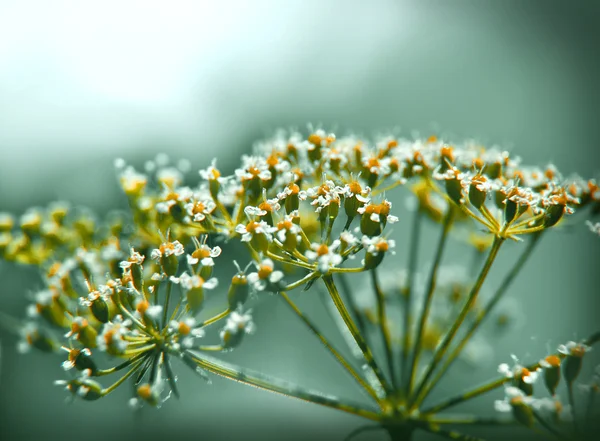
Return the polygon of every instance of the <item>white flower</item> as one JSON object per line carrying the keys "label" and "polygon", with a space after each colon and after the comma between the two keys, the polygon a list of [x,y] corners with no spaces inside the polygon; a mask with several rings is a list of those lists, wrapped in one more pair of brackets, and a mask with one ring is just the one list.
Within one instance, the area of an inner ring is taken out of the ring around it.
{"label": "white flower", "polygon": [[255,264],[258,271],[248,274],[247,279],[253,288],[258,291],[263,291],[269,284],[273,285],[279,283],[282,279],[284,275],[282,271],[274,270],[274,262],[270,259],[265,259],[259,264]]}
{"label": "white flower", "polygon": [[166,242],[161,244],[160,248],[152,250],[151,255],[152,260],[160,260],[161,257],[168,257],[172,255],[179,256],[184,254],[184,246],[178,241],[176,240],[172,242]]}
{"label": "white flower", "polygon": [[178,277],[171,276],[169,280],[173,283],[178,284],[188,291],[193,289],[200,288],[211,290],[218,286],[218,279],[213,277],[205,281],[203,278],[195,274],[189,275],[186,271]]}
{"label": "white flower", "polygon": [[218,180],[220,183],[223,179],[219,171],[216,167],[216,158],[215,158],[211,161],[211,165],[205,169],[203,169],[199,170],[199,173],[202,178],[208,181],[213,180]]}
{"label": "white flower", "polygon": [[244,181],[253,179],[256,177],[262,180],[271,180],[271,173],[265,158],[260,156],[252,156],[244,155],[242,158],[242,167],[235,170],[235,175],[240,181]]}
{"label": "white flower", "polygon": [[214,261],[213,259],[221,255],[222,249],[218,246],[211,248],[207,244],[203,244],[198,246],[196,250],[190,255],[187,255],[187,263],[190,265],[196,265],[199,261],[202,266],[214,266]]}
{"label": "white flower", "polygon": [[502,374],[508,378],[513,378],[521,380],[527,384],[533,384],[537,379],[539,375],[539,370],[531,371],[524,367],[519,364],[517,359],[513,354],[512,357],[515,362],[514,366],[512,368],[506,363],[499,364],[498,371],[501,375]]}
{"label": "white flower", "polygon": [[335,250],[339,247],[341,243],[339,240],[334,240],[331,245],[316,243],[311,244],[311,250],[308,250],[304,253],[309,260],[317,262],[318,269],[321,273],[326,274],[329,272],[330,268],[334,267],[342,263],[343,259],[341,255],[336,253]]}
{"label": "white flower", "polygon": [[210,215],[216,208],[216,203],[212,199],[209,198],[201,200],[193,200],[189,202],[185,205],[185,209],[188,215],[196,222],[201,222],[205,220],[207,215]]}
{"label": "white flower", "polygon": [[108,352],[121,353],[127,349],[128,343],[123,337],[132,333],[130,327],[132,323],[130,319],[123,320],[122,316],[117,315],[112,322],[104,324],[102,331],[97,337],[97,346],[99,350]]}
{"label": "white flower", "polygon": [[258,234],[262,234],[266,236],[267,240],[272,241],[272,234],[276,229],[272,227],[264,221],[256,222],[258,221],[249,221],[246,225],[242,224],[238,224],[235,229],[235,232],[242,235],[241,241],[248,242],[252,240],[253,235]]}
{"label": "white flower", "polygon": [[387,239],[383,237],[374,237],[362,236],[362,242],[363,246],[369,254],[376,256],[380,253],[385,253],[389,251],[392,255],[396,253],[393,249],[397,245],[393,239]]}
{"label": "white flower", "polygon": [[518,401],[530,405],[533,403],[534,399],[531,397],[525,395],[519,388],[510,386],[505,388],[505,400],[496,400],[494,404],[495,410],[499,412],[508,412],[512,411],[512,403]]}
{"label": "white flower", "polygon": [[228,316],[226,324],[221,333],[222,339],[225,333],[229,333],[235,335],[241,332],[248,334],[252,334],[255,329],[255,325],[252,319],[251,310],[244,312],[241,306],[235,311],[234,311]]}
{"label": "white flower", "polygon": [[130,250],[130,255],[129,259],[125,261],[121,261],[119,265],[123,269],[128,269],[133,265],[140,265],[144,262],[145,258],[146,257],[142,255],[138,252],[132,247]]}
{"label": "white flower", "polygon": [[169,332],[176,334],[180,340],[181,346],[188,349],[192,347],[196,338],[202,338],[205,334],[203,329],[196,327],[197,323],[193,317],[188,317],[178,321],[172,320],[169,324]]}
{"label": "white flower", "polygon": [[577,343],[573,341],[569,341],[566,345],[562,345],[562,344],[558,346],[558,351],[563,354],[569,356],[581,357],[592,349],[591,347],[582,343]]}
{"label": "white flower", "polygon": [[591,232],[599,236],[600,236],[600,222],[593,223],[587,219],[586,224]]}

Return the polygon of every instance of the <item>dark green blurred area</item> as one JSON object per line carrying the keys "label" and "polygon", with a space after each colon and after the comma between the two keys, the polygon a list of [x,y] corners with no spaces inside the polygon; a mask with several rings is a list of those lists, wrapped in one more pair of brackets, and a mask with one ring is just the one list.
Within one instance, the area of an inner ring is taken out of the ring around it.
{"label": "dark green blurred area", "polygon": [[[489,145],[499,144],[523,158],[525,164],[556,164],[561,171],[591,177],[600,169],[598,104],[600,100],[599,9],[597,2],[521,1],[437,1],[407,2],[309,1],[305,2],[258,2],[251,22],[242,29],[230,28],[232,38],[214,49],[221,55],[206,59],[192,52],[186,102],[169,110],[168,121],[161,125],[162,112],[151,118],[143,110],[146,103],[123,107],[119,102],[87,102],[84,94],[71,108],[58,99],[35,108],[36,96],[54,88],[52,77],[45,78],[42,88],[10,93],[14,83],[0,84],[0,211],[23,212],[27,207],[61,199],[88,206],[99,214],[124,205],[111,166],[118,155],[138,165],[160,152],[190,159],[194,170],[205,166],[217,155],[221,168],[232,171],[240,154],[248,152],[253,142],[281,127],[319,123],[341,135],[350,132],[368,135],[394,129],[408,137],[414,131],[460,140],[473,137]],[[135,419],[127,407],[128,391],[123,390],[97,403],[64,404],[65,394],[51,383],[63,376],[60,360],[40,354],[17,355],[13,338],[0,330],[3,357],[0,373],[0,441],[78,439],[85,441],[143,439],[149,440],[182,439],[340,440],[364,422],[356,418],[216,378],[210,386],[179,366],[182,400],[171,400],[159,411],[149,411]],[[459,362],[431,399],[442,397],[495,376],[497,363],[510,361],[510,353],[535,361],[563,341],[584,337],[598,329],[598,241],[578,218],[572,225],[549,234],[513,287],[511,297],[520,298],[527,320],[517,331],[491,340],[495,357],[476,371]],[[366,401],[327,353],[276,297],[268,297],[254,307],[258,332],[226,359],[341,396]],[[0,310],[23,317],[27,294],[42,286],[36,271],[0,262]],[[294,295],[341,348],[343,342],[329,326],[320,302],[304,293]],[[466,429],[489,440],[534,439],[518,429]],[[508,244],[486,285],[494,286],[519,252],[519,244]],[[492,414],[495,392],[455,410]],[[428,229],[421,253],[423,266],[430,263],[437,231]],[[408,218],[395,227],[401,251],[407,242]],[[246,13],[236,3],[214,19],[227,26],[227,16]],[[43,60],[28,73],[33,77],[45,77]],[[461,263],[465,258],[458,252],[447,254],[446,263]],[[370,432],[355,440],[386,439],[382,433]],[[213,20],[199,8],[198,27]],[[591,358],[581,379],[588,378],[594,365]],[[195,80],[211,85],[200,92]],[[131,34],[135,37],[136,23],[131,22]]]}

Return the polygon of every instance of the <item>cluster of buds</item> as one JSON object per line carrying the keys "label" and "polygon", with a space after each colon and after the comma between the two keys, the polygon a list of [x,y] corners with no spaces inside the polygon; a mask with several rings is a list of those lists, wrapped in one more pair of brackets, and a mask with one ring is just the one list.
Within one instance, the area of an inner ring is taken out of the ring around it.
{"label": "cluster of buds", "polygon": [[[252,154],[242,156],[240,165],[228,175],[218,168],[216,160],[198,172],[200,183],[186,184],[191,167],[187,160],[173,165],[165,154],[147,162],[141,171],[121,160],[115,161],[119,183],[131,210],[128,214],[109,214],[104,221],[62,202],[27,212],[20,219],[0,213],[0,258],[41,267],[46,286],[32,298],[26,325],[20,328],[21,348],[67,353],[63,366],[70,379],[59,382],[74,396],[93,401],[111,393],[129,377],[136,382],[131,407],[159,406],[172,395],[179,396],[173,361],[178,360],[204,377],[204,369],[232,378],[235,370],[213,364],[208,353],[228,352],[246,342],[255,329],[250,307],[254,299],[279,294],[333,353],[342,358],[286,295],[297,288],[308,290],[317,282],[328,290],[347,333],[366,362],[364,382],[354,371],[353,375],[382,408],[381,422],[396,414],[410,420],[430,389],[427,383],[463,323],[476,328],[487,311],[479,303],[479,292],[489,268],[476,281],[452,269],[447,277],[439,267],[447,233],[468,232],[469,242],[478,252],[497,243],[556,227],[578,208],[591,207],[596,213],[600,208],[600,189],[595,179],[565,178],[553,167],[527,167],[506,152],[469,143],[452,145],[434,136],[425,139],[407,140],[388,136],[371,141],[314,130],[306,136],[296,132],[278,132],[273,138],[257,143]],[[416,268],[394,288],[379,285],[378,272],[394,254],[399,240],[392,237],[392,225],[401,221],[390,193],[401,186],[415,198],[417,213],[442,226],[443,236],[427,284]],[[562,377],[570,388],[580,372],[585,345],[568,344],[530,369],[517,363],[500,369],[510,386],[499,408],[510,409],[519,421],[531,427],[536,406],[550,408],[533,397],[535,380],[540,376],[554,398]],[[349,313],[334,283],[349,273],[367,273],[375,294],[369,319],[380,326],[389,361],[390,386],[367,343],[359,333],[363,311],[357,306]],[[397,294],[406,310],[404,330],[395,329],[385,310]],[[408,374],[402,387],[398,386],[392,354],[399,339]],[[414,384],[422,348],[431,353],[433,361],[421,384]],[[302,392],[258,379],[252,384],[291,395]],[[233,253],[245,267],[227,265],[220,262]],[[316,403],[334,402],[327,397],[307,395]],[[120,377],[107,387],[100,383],[111,375]],[[249,378],[240,373],[239,382]],[[420,321],[410,319],[422,313]]]}

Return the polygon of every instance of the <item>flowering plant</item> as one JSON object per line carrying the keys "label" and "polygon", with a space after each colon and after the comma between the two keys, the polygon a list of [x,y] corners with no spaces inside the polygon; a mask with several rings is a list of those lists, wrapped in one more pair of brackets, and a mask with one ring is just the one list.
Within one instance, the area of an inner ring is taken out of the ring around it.
{"label": "flowering plant", "polygon": [[[162,405],[171,395],[179,396],[175,360],[204,377],[213,374],[372,420],[395,440],[408,439],[419,429],[452,439],[476,439],[454,429],[455,425],[517,423],[562,439],[576,438],[587,431],[587,421],[575,412],[573,386],[580,372],[584,356],[600,338],[600,332],[581,342],[570,342],[532,364],[500,365],[500,378],[429,405],[425,401],[458,357],[468,354],[481,323],[495,312],[499,302],[546,232],[563,223],[576,209],[599,209],[600,193],[597,181],[563,177],[555,167],[528,167],[502,150],[484,148],[472,142],[456,147],[436,138],[410,140],[387,137],[370,142],[354,137],[338,138],[318,129],[305,138],[300,133],[281,132],[256,146],[252,156],[243,156],[240,167],[230,176],[223,176],[215,161],[200,173],[201,183],[194,187],[183,185],[186,162],[175,168],[162,156],[146,164],[145,174],[117,159],[118,179],[129,203],[130,213],[109,215],[100,222],[86,211],[72,210],[67,203],[54,203],[46,209],[31,209],[17,221],[9,214],[0,215],[0,255],[6,260],[40,267],[47,287],[36,294],[23,323],[2,317],[22,338],[20,349],[63,353],[67,379],[57,381],[74,397],[91,401],[107,396],[127,380],[132,380],[135,392],[128,403],[134,408]],[[247,342],[255,327],[249,305],[268,293],[280,297],[364,392],[367,403],[355,403],[228,363],[217,356]],[[324,289],[332,318],[347,341],[350,351],[337,349],[293,300],[289,292],[302,289],[307,296]],[[488,301],[482,302],[481,289],[504,242],[524,242],[522,254]],[[496,402],[496,410],[511,412],[511,419],[447,414],[446,409],[504,386],[507,398]],[[399,188],[408,189],[414,211],[409,243],[398,246],[389,226],[400,222],[388,197]],[[447,269],[441,265],[449,237],[468,242],[480,257],[470,274],[469,268]],[[424,221],[441,226],[431,268],[419,272],[420,230]],[[227,279],[214,276],[214,269],[236,244],[247,252]],[[379,271],[399,247],[408,254],[407,268]],[[221,310],[213,315],[206,307],[205,296],[219,297],[218,286],[224,287]],[[349,278],[367,278],[371,291],[351,289]],[[556,390],[564,383],[570,407],[562,405]],[[219,328],[218,341],[205,334],[207,328]],[[542,380],[548,392],[544,398],[539,384]],[[598,233],[598,224],[588,223],[592,231]]]}

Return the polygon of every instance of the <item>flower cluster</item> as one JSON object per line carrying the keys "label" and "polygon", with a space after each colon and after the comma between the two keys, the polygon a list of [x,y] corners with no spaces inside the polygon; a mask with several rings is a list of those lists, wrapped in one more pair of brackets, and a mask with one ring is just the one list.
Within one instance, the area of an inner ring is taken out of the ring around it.
{"label": "flower cluster", "polygon": [[[185,160],[173,165],[165,154],[137,169],[120,158],[115,163],[119,182],[131,211],[109,214],[102,219],[63,202],[29,210],[19,218],[0,213],[0,257],[8,261],[39,266],[43,272],[45,288],[33,296],[25,326],[19,326],[20,348],[63,353],[68,379],[59,382],[74,396],[93,401],[106,396],[130,377],[136,382],[131,407],[159,406],[172,395],[179,396],[172,360],[178,360],[204,377],[205,371],[379,421],[386,427],[405,427],[406,440],[415,428],[441,433],[434,415],[462,399],[456,399],[425,409],[423,402],[456,358],[467,353],[478,340],[470,340],[482,321],[490,314],[544,232],[557,227],[577,210],[600,211],[600,188],[595,180],[564,176],[552,165],[542,167],[522,165],[520,159],[495,148],[487,149],[473,142],[451,144],[435,137],[410,140],[388,136],[370,141],[351,136],[340,137],[320,129],[305,136],[297,132],[278,131],[272,138],[259,142],[232,173],[224,173],[215,160],[198,172],[199,184],[188,184],[191,165]],[[226,364],[212,355],[237,348],[256,330],[249,304],[269,292],[282,298],[376,403],[376,411]],[[532,367],[502,365],[499,385],[511,383],[497,408],[511,410],[520,422],[533,426],[531,409],[552,408],[559,414],[559,403],[532,399],[534,381],[542,376],[553,397],[562,371],[569,386],[577,377],[587,345],[571,343]],[[357,373],[286,293],[296,289],[327,292],[334,317],[364,370]],[[483,303],[480,291],[501,246],[506,240],[528,241],[523,254],[503,284]],[[442,259],[449,237],[467,242],[481,259],[471,271],[444,267]],[[407,244],[392,236],[392,228],[404,221],[391,195],[402,187],[413,200],[414,229]],[[440,226],[441,234],[431,265],[423,269],[418,266],[419,226],[424,220]],[[410,251],[407,268],[385,265],[397,251]],[[369,289],[353,290],[348,280],[354,274],[369,275]],[[100,384],[103,376],[120,376],[109,386]],[[234,254],[244,267],[223,256]],[[379,281],[382,268],[388,267],[384,281]],[[588,224],[597,233],[599,224]]]}

